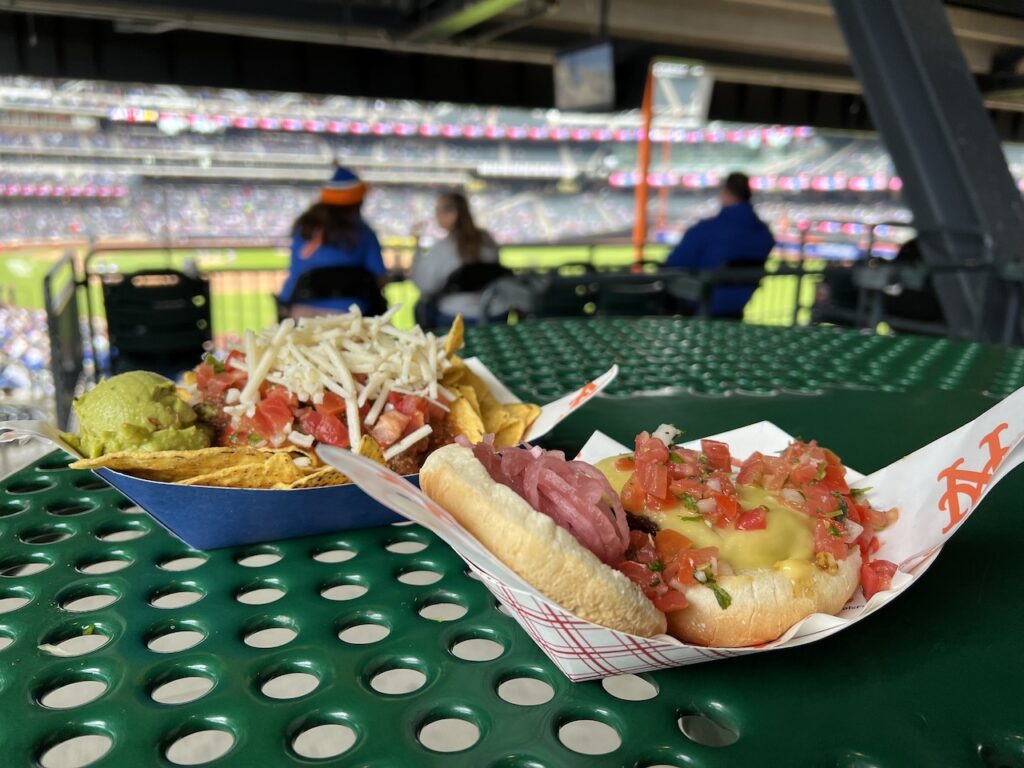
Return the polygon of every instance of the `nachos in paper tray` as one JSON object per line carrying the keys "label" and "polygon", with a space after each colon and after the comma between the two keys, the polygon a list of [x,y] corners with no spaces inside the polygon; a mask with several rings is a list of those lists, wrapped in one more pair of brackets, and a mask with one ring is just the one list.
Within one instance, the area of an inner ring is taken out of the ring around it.
{"label": "nachos in paper tray", "polygon": [[474,445],[462,440],[434,452],[421,468],[419,491],[384,469],[322,447],[322,458],[344,470],[374,498],[439,534],[456,550],[559,668],[574,680],[650,670],[803,644],[838,632],[887,603],[918,578],[992,485],[1024,458],[1018,446],[1024,434],[1024,389],[971,423],[866,478],[843,466],[838,456],[814,441],[796,440],[767,421],[677,446],[678,430],[668,425],[637,435],[633,451],[596,432],[575,460],[537,447],[496,448],[488,439]]}
{"label": "nachos in paper tray", "polygon": [[504,447],[539,437],[605,387],[617,374],[616,368],[546,407],[521,402],[476,359],[463,360],[456,354],[464,342],[461,317],[440,337],[419,328],[400,330],[390,322],[397,307],[380,316],[364,316],[356,309],[347,313],[285,321],[260,333],[247,332],[242,344],[222,358],[207,355],[180,385],[154,373],[137,370],[107,379],[75,401],[79,431],[59,434],[47,424],[8,421],[6,440],[30,435],[47,437],[78,458],[70,468],[94,470],[192,546],[207,548],[380,524],[396,519],[318,457],[314,449],[323,444],[354,452],[404,475],[415,475],[429,453],[459,438],[477,443],[487,431]]}

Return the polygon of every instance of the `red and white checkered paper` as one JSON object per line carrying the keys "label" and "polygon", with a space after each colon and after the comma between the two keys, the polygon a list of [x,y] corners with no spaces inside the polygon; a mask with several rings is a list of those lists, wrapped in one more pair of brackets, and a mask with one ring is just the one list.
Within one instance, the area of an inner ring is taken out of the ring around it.
{"label": "red and white checkered paper", "polygon": [[[451,545],[544,652],[566,676],[575,681],[667,668],[806,644],[841,631],[882,607],[904,591],[933,563],[945,541],[959,528],[991,487],[1024,459],[1024,398],[1024,388],[968,424],[867,477],[848,469],[851,485],[872,489],[865,494],[875,508],[899,507],[899,520],[880,535],[881,548],[874,556],[900,565],[890,588],[865,601],[860,589],[838,615],[814,614],[801,621],[776,640],[756,647],[724,649],[688,645],[668,636],[645,638],[618,632],[578,618],[545,597],[497,559],[440,507],[407,481],[383,467],[350,452],[324,446],[319,449],[322,458],[352,478],[367,493],[400,514],[428,528]],[[762,422],[710,437],[728,443],[733,457],[744,458],[756,450],[766,453],[781,452],[793,438],[769,422]],[[597,431],[577,457],[592,462],[629,450]],[[699,439],[684,445],[699,449]]]}

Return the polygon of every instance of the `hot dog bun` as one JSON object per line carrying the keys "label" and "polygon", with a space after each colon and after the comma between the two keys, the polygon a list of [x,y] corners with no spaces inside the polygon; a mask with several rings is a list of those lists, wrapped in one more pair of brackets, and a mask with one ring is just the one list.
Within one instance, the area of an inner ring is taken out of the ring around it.
{"label": "hot dog bun", "polygon": [[718,583],[732,598],[728,608],[721,608],[711,590],[702,586],[690,587],[684,591],[689,604],[685,609],[667,614],[668,633],[688,643],[718,647],[741,647],[759,644],[776,639],[797,622],[814,613],[837,614],[858,588],[861,563],[859,548],[853,546],[847,557],[838,563],[838,571],[834,576],[810,563],[800,578],[792,579],[783,570],[760,569],[719,576]]}
{"label": "hot dog bun", "polygon": [[640,636],[651,636],[666,632],[666,618],[624,574],[606,565],[549,517],[533,509],[528,502],[511,489],[494,481],[469,448],[449,444],[431,453],[422,467],[419,478],[421,489],[447,511],[501,561],[546,596],[579,617],[612,629]]}

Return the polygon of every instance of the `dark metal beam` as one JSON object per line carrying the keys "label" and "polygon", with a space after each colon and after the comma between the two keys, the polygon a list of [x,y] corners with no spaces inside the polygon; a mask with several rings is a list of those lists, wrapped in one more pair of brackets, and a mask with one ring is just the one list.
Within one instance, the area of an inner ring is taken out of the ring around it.
{"label": "dark metal beam", "polygon": [[526,0],[476,0],[472,2],[459,4],[446,10],[434,18],[426,21],[398,38],[408,42],[416,42],[448,40],[506,12],[522,4]]}
{"label": "dark metal beam", "polygon": [[[914,215],[926,262],[937,268],[987,260],[996,265],[1021,261],[1024,244],[1024,203],[1008,168],[998,137],[939,0],[833,0],[833,5],[873,119],[903,181],[903,194]],[[947,319],[955,332],[994,341],[1001,339],[1008,297],[1007,289],[983,272],[937,275],[936,285]]]}

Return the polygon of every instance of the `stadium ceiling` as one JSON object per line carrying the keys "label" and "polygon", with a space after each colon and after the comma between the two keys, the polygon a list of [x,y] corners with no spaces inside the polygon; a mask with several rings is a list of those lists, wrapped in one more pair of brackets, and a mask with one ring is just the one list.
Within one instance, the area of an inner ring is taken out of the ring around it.
{"label": "stadium ceiling", "polygon": [[[870,128],[870,122],[829,0],[407,0],[151,0],[0,0],[0,73],[135,81],[543,107],[553,104],[550,64],[558,51],[605,36],[615,41],[619,107],[638,106],[646,61],[657,54],[702,59],[713,66],[716,82],[710,117],[719,119],[812,124],[824,127]],[[948,17],[1004,137],[1024,137],[1024,4],[1022,0],[963,0],[947,3]]]}

